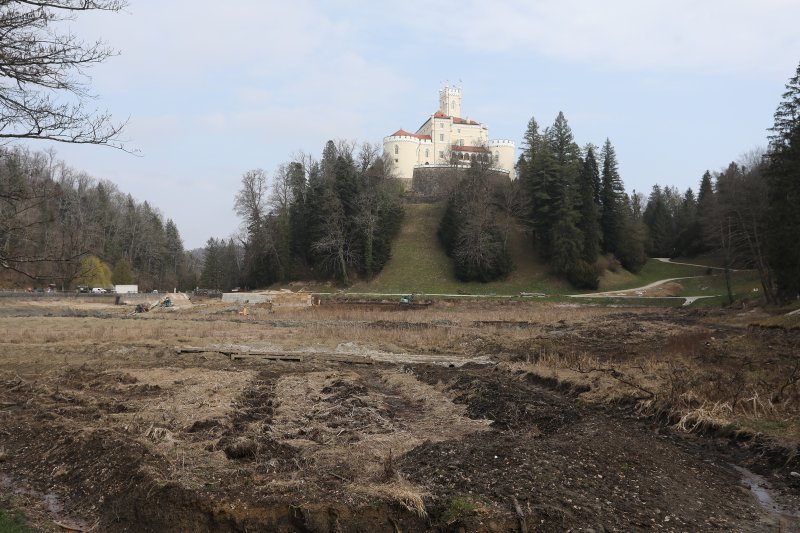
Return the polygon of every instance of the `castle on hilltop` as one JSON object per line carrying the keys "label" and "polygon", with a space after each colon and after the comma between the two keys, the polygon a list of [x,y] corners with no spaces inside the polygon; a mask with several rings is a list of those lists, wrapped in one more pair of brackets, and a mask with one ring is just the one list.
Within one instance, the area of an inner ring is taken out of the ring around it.
{"label": "castle on hilltop", "polygon": [[494,173],[504,174],[511,179],[515,179],[515,143],[510,140],[490,140],[488,126],[467,118],[461,118],[461,88],[445,86],[439,93],[439,110],[433,114],[413,133],[401,129],[383,139],[384,156],[393,163],[395,174],[402,180],[407,190],[411,189],[415,177],[433,172],[437,169],[450,169],[454,167],[468,167],[475,161],[486,163]]}

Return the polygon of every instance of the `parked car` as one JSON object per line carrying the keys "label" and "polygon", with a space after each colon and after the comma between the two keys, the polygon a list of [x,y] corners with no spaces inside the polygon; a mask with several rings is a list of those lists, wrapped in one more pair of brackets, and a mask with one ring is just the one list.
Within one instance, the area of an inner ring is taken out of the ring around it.
{"label": "parked car", "polygon": [[91,289],[91,293],[94,294],[102,294],[106,293],[106,289],[98,287],[96,287]]}
{"label": "parked car", "polygon": [[78,285],[77,289],[79,293],[88,293],[90,292],[90,288],[84,285]]}

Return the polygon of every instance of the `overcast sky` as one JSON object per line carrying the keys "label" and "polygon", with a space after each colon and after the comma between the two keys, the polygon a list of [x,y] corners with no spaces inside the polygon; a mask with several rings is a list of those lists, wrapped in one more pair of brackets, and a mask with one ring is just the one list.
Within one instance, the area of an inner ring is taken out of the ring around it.
{"label": "overcast sky", "polygon": [[153,204],[177,223],[187,248],[201,247],[210,236],[227,237],[239,227],[231,206],[243,172],[262,167],[270,174],[298,150],[319,155],[327,139],[344,138],[377,143],[400,127],[414,131],[438,106],[438,89],[447,82],[463,88],[462,114],[488,125],[491,138],[520,140],[530,116],[549,126],[559,111],[564,111],[579,144],[601,144],[607,136],[615,146],[626,189],[648,192],[655,183],[695,188],[705,169],[717,170],[749,150],[766,144],[766,131],[785,84],[800,62],[800,3],[796,0],[603,0],[485,0],[380,2],[373,0],[293,1],[247,0],[131,0],[126,13],[81,15],[73,30],[88,39],[101,38],[122,54],[91,70],[98,106],[130,121],[124,135],[130,148],[141,150],[142,158],[102,147],[54,145],[60,157],[72,166],[117,183],[121,190]]}

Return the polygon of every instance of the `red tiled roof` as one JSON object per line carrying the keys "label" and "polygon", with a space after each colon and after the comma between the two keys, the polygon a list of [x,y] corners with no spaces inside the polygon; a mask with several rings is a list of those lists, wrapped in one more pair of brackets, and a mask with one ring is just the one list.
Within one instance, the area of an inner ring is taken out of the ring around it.
{"label": "red tiled roof", "polygon": [[485,147],[479,146],[470,146],[452,145],[452,151],[461,152],[484,152],[488,153],[491,151]]}
{"label": "red tiled roof", "polygon": [[406,131],[401,128],[390,136],[408,136],[417,138],[423,140],[431,140],[431,135],[425,135],[410,133]]}
{"label": "red tiled roof", "polygon": [[479,123],[473,120],[468,120],[458,117],[451,116],[447,115],[440,111],[438,111],[432,116],[435,118],[452,118],[453,122],[457,124],[478,125]]}

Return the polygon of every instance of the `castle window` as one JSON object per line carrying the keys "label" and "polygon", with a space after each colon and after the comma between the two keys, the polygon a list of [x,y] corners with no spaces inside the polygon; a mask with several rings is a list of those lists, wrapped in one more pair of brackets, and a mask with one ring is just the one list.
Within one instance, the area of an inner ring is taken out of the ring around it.
{"label": "castle window", "polygon": [[440,141],[443,142],[444,140],[444,134],[440,134]]}
{"label": "castle window", "polygon": [[429,151],[427,148],[425,151],[425,157],[428,158],[429,156]]}
{"label": "castle window", "polygon": [[439,157],[440,159],[444,159],[444,151],[440,151],[439,153]]}
{"label": "castle window", "polygon": [[397,145],[395,145],[394,149],[394,153],[397,154],[399,154],[399,146]]}

